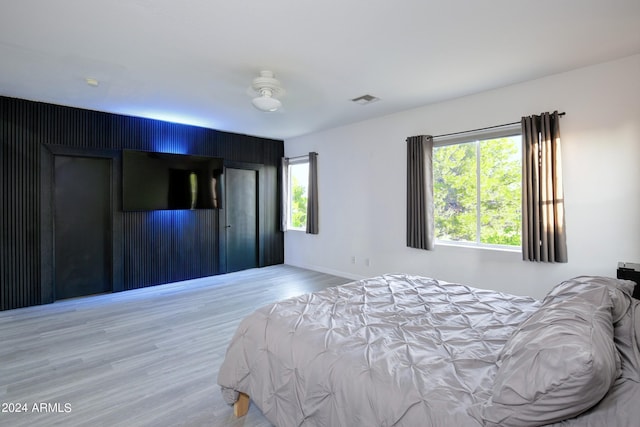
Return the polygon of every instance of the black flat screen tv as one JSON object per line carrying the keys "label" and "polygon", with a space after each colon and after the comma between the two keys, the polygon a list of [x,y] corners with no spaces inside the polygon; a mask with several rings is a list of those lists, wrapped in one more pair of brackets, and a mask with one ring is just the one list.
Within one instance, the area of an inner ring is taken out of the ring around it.
{"label": "black flat screen tv", "polygon": [[223,170],[223,159],[214,157],[152,152],[132,150],[123,150],[122,159],[122,193],[123,211],[179,210],[202,209],[215,209],[220,208],[220,201],[221,177]]}

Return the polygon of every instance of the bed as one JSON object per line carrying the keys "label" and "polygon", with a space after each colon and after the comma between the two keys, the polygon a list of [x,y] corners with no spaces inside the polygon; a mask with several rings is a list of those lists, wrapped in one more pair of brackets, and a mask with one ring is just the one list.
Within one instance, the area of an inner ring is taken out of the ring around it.
{"label": "bed", "polygon": [[419,276],[391,274],[358,281],[281,301],[257,310],[241,322],[228,348],[217,378],[224,398],[239,417],[248,411],[249,398],[275,426],[525,426],[554,424],[570,426],[637,425],[640,421],[640,319],[639,302],[631,297],[635,282],[603,277],[582,276],[557,284],[542,301]]}

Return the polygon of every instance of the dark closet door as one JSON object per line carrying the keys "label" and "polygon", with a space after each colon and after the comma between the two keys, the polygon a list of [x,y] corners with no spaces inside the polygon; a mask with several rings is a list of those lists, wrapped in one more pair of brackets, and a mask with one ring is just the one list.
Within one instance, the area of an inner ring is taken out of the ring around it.
{"label": "dark closet door", "polygon": [[111,194],[111,160],[102,158],[74,157],[56,155],[55,160],[54,233],[55,299],[62,299],[111,291],[112,273],[111,229],[112,217]]}
{"label": "dark closet door", "polygon": [[257,267],[258,246],[257,241],[257,225],[258,221],[257,208],[257,186],[258,182],[257,171],[245,169],[226,168],[225,172],[226,188],[226,261],[227,273]]}

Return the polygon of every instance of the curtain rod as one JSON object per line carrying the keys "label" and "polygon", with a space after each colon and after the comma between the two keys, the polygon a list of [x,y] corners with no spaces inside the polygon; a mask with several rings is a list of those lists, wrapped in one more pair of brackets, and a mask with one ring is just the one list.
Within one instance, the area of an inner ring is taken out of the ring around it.
{"label": "curtain rod", "polygon": [[[309,154],[304,154],[306,155],[302,155],[291,157],[284,157],[288,159],[289,160],[295,160],[299,159],[308,158],[309,156]],[[315,152],[314,152],[312,152],[316,154],[317,155],[319,154]]]}
{"label": "curtain rod", "polygon": [[[522,122],[518,121],[516,122],[509,123],[498,125],[497,125],[481,128],[469,130],[445,134],[433,136],[432,138],[438,138],[456,135],[461,134],[481,131],[486,130],[503,127],[519,124]],[[559,117],[563,116],[567,113],[563,112],[558,114]]]}

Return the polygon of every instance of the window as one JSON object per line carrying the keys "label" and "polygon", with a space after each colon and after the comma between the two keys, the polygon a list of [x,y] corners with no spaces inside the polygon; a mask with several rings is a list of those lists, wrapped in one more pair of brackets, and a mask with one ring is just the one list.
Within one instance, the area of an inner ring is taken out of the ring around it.
{"label": "window", "polygon": [[510,247],[514,249],[521,246],[521,135],[512,129],[494,133],[489,136],[466,136],[465,141],[458,138],[453,142],[436,143],[433,154],[435,236],[437,240],[482,246]]}
{"label": "window", "polygon": [[309,178],[309,161],[307,156],[293,160],[291,160],[288,166],[288,198],[288,229],[297,230],[306,230],[307,214],[308,182]]}

